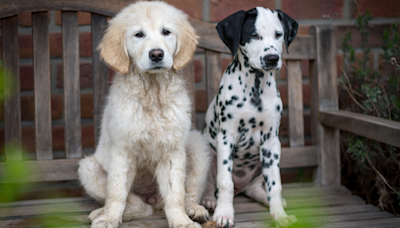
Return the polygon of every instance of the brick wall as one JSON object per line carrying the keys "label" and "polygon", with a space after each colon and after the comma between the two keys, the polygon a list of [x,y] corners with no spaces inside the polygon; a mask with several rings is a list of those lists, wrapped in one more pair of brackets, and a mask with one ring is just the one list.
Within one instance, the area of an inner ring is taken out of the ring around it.
{"label": "brick wall", "polygon": [[[190,17],[212,23],[216,23],[231,14],[239,10],[247,10],[257,6],[262,6],[274,9],[280,9],[299,22],[299,34],[307,34],[310,26],[316,24],[333,24],[336,29],[336,39],[338,46],[337,58],[338,62],[338,73],[342,64],[342,57],[340,49],[340,39],[349,31],[355,31],[354,20],[356,13],[365,12],[368,8],[375,17],[372,21],[370,41],[371,47],[371,63],[375,68],[379,68],[379,56],[381,52],[380,46],[382,45],[381,37],[383,30],[391,24],[400,20],[400,0],[361,0],[355,1],[345,0],[247,0],[168,0],[166,1],[185,11]],[[27,151],[34,151],[35,146],[34,125],[33,80],[32,53],[31,14],[19,14],[19,46],[21,81],[22,136],[24,145]],[[91,51],[90,13],[79,12],[78,17],[80,29],[79,42],[81,86],[82,138],[83,148],[93,152],[94,143],[93,122],[93,109]],[[62,58],[61,31],[61,13],[52,11],[50,15],[50,43],[52,90],[51,106],[53,125],[53,150],[58,151],[64,150],[63,101]],[[204,53],[200,49],[194,58],[196,90],[197,129],[203,127],[204,114],[206,110],[206,100],[204,70]],[[304,60],[302,64],[303,78],[304,116],[306,139],[307,145],[310,140],[310,112],[309,108],[310,98],[308,71],[308,63]],[[278,74],[279,89],[285,106],[287,102],[286,71],[284,67]],[[287,111],[285,111],[282,121],[280,134],[283,146],[287,146]],[[360,37],[354,32],[352,44],[356,47],[356,55],[361,57]],[[230,61],[230,55],[223,55],[222,67],[223,71]],[[0,144],[4,143],[4,131],[0,129]],[[2,104],[0,105],[0,122],[3,118]],[[63,156],[63,152],[58,152],[56,156]],[[0,38],[0,52],[2,47]],[[111,78],[114,73],[110,71]],[[0,127],[5,126],[2,122]]]}

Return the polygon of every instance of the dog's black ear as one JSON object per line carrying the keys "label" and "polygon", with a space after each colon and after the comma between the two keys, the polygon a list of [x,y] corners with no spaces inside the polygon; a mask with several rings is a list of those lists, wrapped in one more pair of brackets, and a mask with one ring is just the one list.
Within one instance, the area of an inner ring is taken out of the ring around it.
{"label": "dog's black ear", "polygon": [[238,49],[241,38],[241,30],[247,14],[246,12],[241,10],[229,16],[217,24],[216,28],[221,39],[228,47],[232,53],[233,56],[235,56]]}
{"label": "dog's black ear", "polygon": [[289,53],[288,51],[288,47],[295,37],[297,33],[298,28],[298,24],[295,20],[290,17],[285,13],[278,9],[277,11],[279,20],[281,21],[284,31],[284,39],[286,47],[287,53]]}

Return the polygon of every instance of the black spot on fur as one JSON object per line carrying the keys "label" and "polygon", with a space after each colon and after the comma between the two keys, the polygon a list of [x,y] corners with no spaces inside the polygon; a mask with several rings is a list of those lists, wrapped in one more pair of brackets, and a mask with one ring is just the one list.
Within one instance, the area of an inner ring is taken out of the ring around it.
{"label": "black spot on fur", "polygon": [[226,100],[225,103],[227,105],[232,105],[233,104],[233,100]]}
{"label": "black spot on fur", "polygon": [[271,197],[269,196],[267,196],[267,200],[270,201],[271,199]]}
{"label": "black spot on fur", "polygon": [[228,142],[226,141],[224,141],[224,145],[227,145]]}
{"label": "black spot on fur", "polygon": [[226,117],[222,117],[221,120],[223,122],[227,121],[226,120]]}
{"label": "black spot on fur", "polygon": [[280,105],[277,105],[276,108],[277,111],[280,111]]}
{"label": "black spot on fur", "polygon": [[279,157],[279,155],[278,154],[274,154],[274,158],[276,161]]}
{"label": "black spot on fur", "polygon": [[[252,88],[254,95],[250,100],[253,105],[257,108],[258,108],[259,111],[262,110],[262,101],[260,97],[260,77],[261,79],[264,75],[264,73],[256,69],[252,68],[251,67],[250,73],[255,73],[255,76],[254,89]],[[260,108],[261,106],[261,110]]]}
{"label": "black spot on fur", "polygon": [[264,121],[260,121],[259,125],[260,127],[263,126],[264,123],[262,122]]}
{"label": "black spot on fur", "polygon": [[209,143],[210,147],[216,152],[216,148],[214,147],[212,143]]}
{"label": "black spot on fur", "polygon": [[274,180],[272,183],[272,185],[275,185],[276,184]]}
{"label": "black spot on fur", "polygon": [[237,104],[238,109],[239,108],[242,108],[243,107],[243,103],[241,103]]}
{"label": "black spot on fur", "polygon": [[256,168],[256,164],[252,164],[247,167],[251,170],[251,171],[254,170],[255,166]]}
{"label": "black spot on fur", "polygon": [[228,164],[228,160],[224,159],[226,160],[223,160],[223,164],[225,165]]}
{"label": "black spot on fur", "polygon": [[229,166],[228,168],[228,172],[231,172],[231,168]]}
{"label": "black spot on fur", "polygon": [[228,113],[227,117],[230,119],[234,118],[232,117],[234,116],[230,113]]}
{"label": "black spot on fur", "polygon": [[256,125],[252,125],[252,128],[256,128]]}
{"label": "black spot on fur", "polygon": [[267,151],[266,157],[269,158],[271,157],[271,151]]}
{"label": "black spot on fur", "polygon": [[247,147],[245,148],[246,150],[253,146],[255,143],[253,137],[251,137],[249,141],[249,143]]}
{"label": "black spot on fur", "polygon": [[267,149],[263,148],[262,149],[262,154],[264,157],[267,156],[267,151],[268,153]]}
{"label": "black spot on fur", "polygon": [[232,85],[229,85],[228,88],[230,90],[232,90]]}
{"label": "black spot on fur", "polygon": [[233,100],[238,100],[239,98],[235,95],[234,95],[230,98]]}

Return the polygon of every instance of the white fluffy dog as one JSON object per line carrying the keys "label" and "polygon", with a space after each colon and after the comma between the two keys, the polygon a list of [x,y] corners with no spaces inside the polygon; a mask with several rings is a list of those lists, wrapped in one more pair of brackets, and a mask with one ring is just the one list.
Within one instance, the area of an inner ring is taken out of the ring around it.
{"label": "white fluffy dog", "polygon": [[170,227],[201,227],[198,223],[192,221],[189,217],[197,221],[207,220],[208,212],[203,206],[198,205],[205,183],[210,161],[207,143],[199,132],[191,130],[191,101],[180,70],[192,59],[197,43],[197,37],[183,12],[163,2],[138,2],[125,8],[109,22],[109,26],[99,46],[101,58],[111,67],[118,72],[110,88],[103,116],[100,140],[94,155],[81,160],[78,172],[80,181],[89,195],[105,205],[88,215],[93,227],[101,227],[114,228],[124,221],[151,215],[154,208],[163,207]]}

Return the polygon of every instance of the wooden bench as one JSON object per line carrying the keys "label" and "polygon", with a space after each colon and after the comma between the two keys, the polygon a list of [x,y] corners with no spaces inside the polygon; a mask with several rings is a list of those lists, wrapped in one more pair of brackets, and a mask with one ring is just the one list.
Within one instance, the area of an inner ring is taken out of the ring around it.
{"label": "wooden bench", "polygon": [[[5,147],[5,161],[0,162],[0,184],[32,181],[42,182],[76,180],[78,163],[82,155],[79,71],[78,32],[77,11],[91,12],[93,81],[95,139],[97,140],[102,109],[108,86],[108,69],[99,59],[99,53],[95,51],[107,24],[107,17],[112,17],[131,1],[121,0],[86,0],[36,0],[32,1],[16,0],[2,0],[0,6],[1,32],[3,48],[2,59],[3,66],[10,71],[15,83],[5,82],[4,88],[6,95],[11,94],[4,104],[4,121],[5,141],[9,144],[16,141],[21,141],[21,115],[19,85],[18,26],[18,14],[32,12],[32,19],[35,110],[36,161],[22,161],[22,152]],[[350,191],[340,184],[340,174],[339,130],[348,131],[399,147],[400,123],[338,110],[336,55],[336,48],[333,26],[313,26],[308,36],[297,36],[290,47],[290,55],[282,52],[287,64],[288,105],[289,133],[288,139],[290,147],[282,147],[281,168],[315,167],[315,179],[313,183],[287,184],[283,186],[283,194],[288,203],[287,213],[296,215],[303,226],[348,227],[391,227],[396,224],[400,224],[400,219],[371,205],[367,205],[361,198],[351,195]],[[0,203],[0,227],[12,227],[51,226],[88,227],[87,215],[101,205],[87,197],[65,198],[21,201],[8,203]],[[52,128],[50,99],[51,97],[48,16],[47,11],[62,10],[64,96],[65,159],[53,159],[51,127]],[[190,19],[200,38],[198,47],[204,50],[207,94],[207,104],[210,103],[218,88],[221,72],[221,53],[230,53],[227,47],[220,41],[214,25]],[[242,195],[234,199],[235,213],[235,227],[256,227],[272,225],[267,208]],[[311,93],[311,145],[305,146],[303,110],[301,60],[309,61]],[[161,211],[151,216],[122,224],[121,227],[167,227],[167,222]],[[22,164],[29,172],[29,179],[17,175],[4,178],[4,173],[9,171],[15,164]],[[194,67],[192,62],[184,70],[188,84],[194,99]]]}

